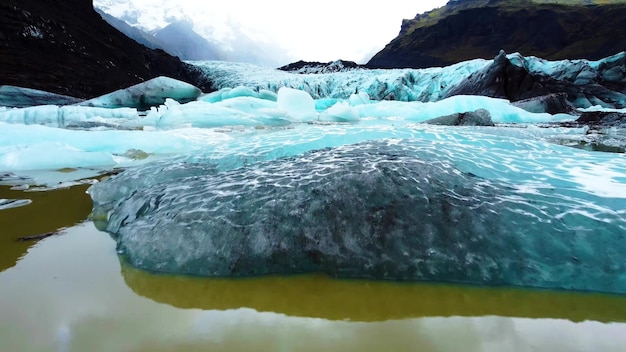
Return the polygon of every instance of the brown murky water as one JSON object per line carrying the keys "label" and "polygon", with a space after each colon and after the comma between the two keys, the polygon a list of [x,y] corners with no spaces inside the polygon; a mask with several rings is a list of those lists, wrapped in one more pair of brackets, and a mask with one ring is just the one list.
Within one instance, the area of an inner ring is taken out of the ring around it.
{"label": "brown murky water", "polygon": [[[69,189],[38,193],[15,191],[0,186],[0,198],[31,198],[33,204],[0,211],[0,259],[0,351],[319,351],[614,351],[626,351],[626,297],[607,295],[417,283],[399,283],[333,279],[319,275],[238,279],[208,279],[149,274],[120,263],[112,239],[86,221],[91,205],[83,185]],[[62,227],[69,227],[60,234],[38,241],[17,242],[18,238],[52,231]]]}
{"label": "brown murky water", "polygon": [[33,202],[26,206],[0,210],[0,272],[15,265],[18,259],[22,257],[30,246],[37,242],[36,240],[17,241],[21,238],[55,232],[64,227],[73,225],[86,219],[91,210],[92,204],[90,197],[85,193],[89,185],[81,185],[70,188],[43,192],[11,190],[9,186],[0,186],[0,199],[29,199]]}

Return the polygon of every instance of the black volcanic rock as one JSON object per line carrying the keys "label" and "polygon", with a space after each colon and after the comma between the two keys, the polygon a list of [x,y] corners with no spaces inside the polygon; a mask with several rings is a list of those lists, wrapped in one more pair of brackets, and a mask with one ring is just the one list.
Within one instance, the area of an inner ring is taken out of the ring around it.
{"label": "black volcanic rock", "polygon": [[485,68],[472,74],[462,83],[449,91],[449,96],[458,95],[479,95],[499,98],[503,98],[513,101],[525,99],[550,93],[544,86],[523,67],[513,65],[506,55],[505,51],[500,51],[492,63]]}
{"label": "black volcanic rock", "polygon": [[519,52],[526,56],[535,56],[550,60],[559,60],[569,58],[582,58],[596,60],[623,51],[626,46],[626,4],[594,5],[583,6],[584,1],[568,1],[568,5],[539,3],[539,1],[485,0],[451,1],[446,6],[404,21],[400,34],[365,65],[370,68],[422,68],[436,66],[444,66],[475,58],[489,58],[500,49],[510,52]]}
{"label": "black volcanic rock", "polygon": [[106,23],[94,9],[90,0],[71,0],[61,1],[39,0],[5,0],[0,3],[0,65],[2,69],[0,84],[26,87],[55,93],[83,98],[89,98],[133,85],[158,76],[166,76],[191,83],[205,90],[210,89],[210,85],[193,66],[184,63],[161,50],[151,50],[127,37]]}
{"label": "black volcanic rock", "polygon": [[[501,50],[491,64],[482,69],[471,74],[466,80],[448,91],[446,96],[463,95],[479,95],[506,99],[514,102],[555,94],[563,94],[567,96],[567,102],[576,107],[584,107],[594,105],[601,105],[607,107],[622,108],[626,99],[626,53],[621,53],[605,59],[597,68],[592,66],[586,61],[567,61],[567,64],[545,72],[532,70],[532,64],[525,58],[518,54],[514,54],[509,57]],[[552,106],[545,109],[553,109],[557,112],[567,112],[568,106],[557,107],[564,104],[557,102],[551,102]]]}
{"label": "black volcanic rock", "polygon": [[588,125],[592,127],[622,127],[622,128],[626,127],[626,113],[606,111],[595,111],[591,112],[583,112],[580,117],[575,122],[582,125]]}
{"label": "black volcanic rock", "polygon": [[465,112],[442,116],[425,121],[424,123],[429,124],[435,125],[456,126],[494,126],[491,116],[488,110],[484,109],[477,109],[479,110]]}
{"label": "black volcanic rock", "polygon": [[322,73],[344,72],[365,67],[352,61],[338,60],[326,63],[316,62],[310,62],[301,60],[278,68],[279,70],[302,74],[315,73],[313,74]]}

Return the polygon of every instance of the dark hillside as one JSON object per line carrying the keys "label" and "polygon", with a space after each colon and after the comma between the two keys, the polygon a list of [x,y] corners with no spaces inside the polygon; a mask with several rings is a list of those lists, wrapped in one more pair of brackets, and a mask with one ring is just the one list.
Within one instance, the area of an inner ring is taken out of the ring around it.
{"label": "dark hillside", "polygon": [[492,58],[502,49],[509,53],[518,52],[525,56],[536,56],[551,60],[582,58],[594,60],[613,55],[626,49],[626,4],[588,5],[568,5],[548,3],[538,3],[534,1],[501,1],[473,0],[471,1],[450,1],[445,7],[417,16],[413,20],[404,20],[400,34],[370,60],[366,66],[373,68],[397,68],[401,67],[420,68],[432,66],[444,66],[467,60],[478,58]]}
{"label": "dark hillside", "polygon": [[93,8],[91,0],[66,0],[62,1],[40,0],[3,0],[0,4],[0,85],[15,85],[83,98],[90,98],[138,83],[157,76],[167,76],[195,84],[206,90],[210,89],[208,84],[203,85],[200,77],[195,69],[161,50],[151,50],[127,37],[106,23]]}

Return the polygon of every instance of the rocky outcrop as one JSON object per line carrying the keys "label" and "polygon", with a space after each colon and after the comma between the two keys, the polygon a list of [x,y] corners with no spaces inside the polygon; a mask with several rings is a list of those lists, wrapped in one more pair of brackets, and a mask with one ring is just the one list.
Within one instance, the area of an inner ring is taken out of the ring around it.
{"label": "rocky outcrop", "polygon": [[595,60],[615,54],[626,48],[626,18],[626,3],[617,4],[585,6],[590,1],[567,1],[568,5],[563,5],[563,1],[550,4],[546,1],[478,0],[466,1],[450,1],[446,6],[404,21],[399,35],[365,65],[371,68],[422,68],[436,66],[444,66],[476,58],[489,58],[500,49],[510,52],[518,52],[527,56],[536,56],[551,60],[578,58]]}
{"label": "rocky outcrop", "polygon": [[590,126],[595,128],[618,127],[622,128],[626,128],[626,112],[606,111],[594,111],[592,112],[582,112],[581,116],[576,120],[576,123]]}
{"label": "rocky outcrop", "polygon": [[[527,100],[519,105],[541,110],[541,105],[545,106],[546,112],[552,111],[567,112],[568,104],[577,107],[586,107],[597,105],[612,108],[623,108],[626,103],[626,51],[594,63],[584,60],[565,60],[558,62],[548,62],[541,59],[524,57],[518,54],[507,56],[504,51],[500,51],[491,64],[471,74],[462,82],[449,90],[445,96],[464,95],[479,95],[506,99],[514,102]],[[567,103],[560,101],[556,95],[549,98],[553,94],[563,94],[567,96]],[[543,103],[537,104],[538,97],[543,97]],[[532,97],[536,102],[529,102]]]}
{"label": "rocky outcrop", "polygon": [[491,118],[489,111],[484,109],[478,109],[478,110],[448,115],[439,117],[425,121],[425,123],[435,125],[458,126],[495,126]]}
{"label": "rocky outcrop", "polygon": [[81,98],[91,98],[159,76],[166,76],[192,83],[204,90],[209,90],[210,86],[195,68],[182,62],[161,50],[151,50],[137,43],[116,30],[105,22],[93,8],[90,0],[71,0],[59,2],[32,0],[7,0],[0,3],[0,64],[3,74],[0,78],[0,84],[31,88]]}
{"label": "rocky outcrop", "polygon": [[552,114],[567,113],[571,113],[574,111],[574,107],[567,100],[567,94],[563,93],[551,93],[553,94],[544,95],[517,101],[512,103],[512,105],[533,113],[547,113]]}
{"label": "rocky outcrop", "polygon": [[500,51],[491,64],[479,71],[472,73],[468,78],[448,92],[448,96],[461,95],[479,95],[507,99],[511,101],[515,101],[543,95],[550,93],[543,85],[524,68],[512,64],[504,51]]}
{"label": "rocky outcrop", "polygon": [[307,74],[311,73],[313,74],[324,73],[343,72],[350,71],[355,69],[364,68],[363,66],[359,65],[352,61],[338,60],[326,63],[303,61],[301,60],[278,68],[279,70],[302,74]]}

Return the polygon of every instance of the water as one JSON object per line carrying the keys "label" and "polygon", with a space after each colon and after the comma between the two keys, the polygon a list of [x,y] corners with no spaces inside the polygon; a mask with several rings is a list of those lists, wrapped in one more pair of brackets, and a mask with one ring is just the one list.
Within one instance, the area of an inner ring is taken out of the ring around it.
{"label": "water", "polygon": [[[381,351],[504,351],[622,351],[626,343],[626,296],[507,288],[331,279],[324,275],[280,276],[240,279],[209,279],[153,274],[130,267],[117,254],[115,241],[106,233],[97,230],[87,217],[92,205],[85,185],[45,192],[10,191],[6,186],[0,187],[0,198],[33,199],[30,205],[0,211],[2,263],[0,275],[0,351],[192,351],[197,350],[256,351]],[[620,188],[583,181],[596,178],[616,179],[620,165],[613,156],[574,151],[577,158],[562,159],[569,151],[558,149],[561,154],[550,151],[556,160],[575,164],[598,158],[609,162],[587,164],[586,168],[596,168],[594,173],[561,169],[559,176],[580,179],[578,192],[598,194],[600,200],[605,191],[620,195]],[[60,234],[38,241],[17,242],[17,238],[49,232],[67,226]]]}
{"label": "water", "polygon": [[[339,280],[320,275],[279,276],[239,279],[215,279],[155,274],[131,267],[118,256],[116,241],[107,233],[97,230],[88,218],[92,203],[84,185],[44,192],[11,191],[0,185],[0,198],[32,199],[32,204],[0,211],[0,351],[192,351],[197,350],[256,351],[381,351],[622,351],[626,343],[626,296],[502,287],[498,288],[428,283],[399,283],[361,280]],[[363,121],[358,125],[298,125],[284,128],[212,130],[211,135],[227,136],[194,152],[174,158],[203,170],[208,164],[214,172],[228,172],[322,148],[377,140],[418,140],[422,149],[441,157],[463,173],[494,182],[511,184],[521,199],[528,194],[551,200],[544,205],[568,205],[558,213],[566,224],[607,224],[614,230],[623,226],[626,194],[626,165],[623,155],[580,150],[546,143],[544,137],[560,131],[532,128],[449,128],[414,125],[391,119],[385,122]],[[155,164],[127,173],[149,186],[160,180],[162,164]],[[60,234],[38,241],[17,242],[18,238],[50,232],[65,227]],[[125,197],[127,189],[119,188],[109,195],[114,202]],[[612,255],[616,247],[609,243],[598,248]],[[536,204],[525,209],[542,210]]]}
{"label": "water", "polygon": [[383,350],[406,351],[587,351],[592,350],[621,351],[626,341],[626,298],[619,296],[510,289],[489,289],[480,287],[337,280],[322,276],[270,277],[238,280],[193,278],[149,274],[121,263],[116,254],[114,241],[105,233],[96,230],[91,222],[82,222],[68,228],[63,235],[47,238],[33,245],[15,266],[0,273],[0,351],[190,351],[220,350],[225,351],[378,351]]}

